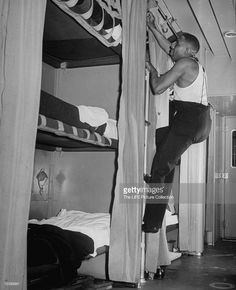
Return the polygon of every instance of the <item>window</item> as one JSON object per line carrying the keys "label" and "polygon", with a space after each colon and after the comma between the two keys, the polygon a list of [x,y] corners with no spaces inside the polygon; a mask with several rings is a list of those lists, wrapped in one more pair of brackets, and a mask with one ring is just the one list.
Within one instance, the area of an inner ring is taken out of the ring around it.
{"label": "window", "polygon": [[232,132],[232,167],[236,167],[236,130],[235,130],[233,131]]}

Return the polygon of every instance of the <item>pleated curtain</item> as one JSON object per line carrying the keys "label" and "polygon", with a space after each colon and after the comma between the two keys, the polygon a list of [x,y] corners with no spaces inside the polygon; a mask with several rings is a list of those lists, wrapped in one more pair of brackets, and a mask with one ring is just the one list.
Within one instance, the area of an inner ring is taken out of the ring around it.
{"label": "pleated curtain", "polygon": [[41,82],[42,50],[42,42],[45,12],[46,6],[46,0],[2,0],[0,3],[0,10],[1,14],[0,23],[0,130],[0,228],[0,289],[26,289],[26,247],[27,225],[30,201],[36,136]]}
{"label": "pleated curtain", "polygon": [[111,228],[111,237],[109,255],[109,276],[111,280],[137,283],[140,279],[141,251],[142,200],[135,200],[132,202],[125,202],[123,199],[123,192],[122,188],[127,185],[143,186],[144,150],[144,103],[145,81],[145,53],[146,31],[146,10],[147,4],[146,0],[122,0],[122,25],[123,29],[122,42],[122,56],[123,60],[122,67],[122,92],[120,100],[120,105],[118,125],[119,142],[118,155],[118,168],[116,181],[115,194],[112,213]]}
{"label": "pleated curtain", "polygon": [[204,240],[205,218],[205,206],[206,184],[206,141],[196,144],[194,144],[185,151],[181,158],[180,172],[179,205],[179,247],[181,251],[185,251],[190,253],[201,254],[204,249]]}

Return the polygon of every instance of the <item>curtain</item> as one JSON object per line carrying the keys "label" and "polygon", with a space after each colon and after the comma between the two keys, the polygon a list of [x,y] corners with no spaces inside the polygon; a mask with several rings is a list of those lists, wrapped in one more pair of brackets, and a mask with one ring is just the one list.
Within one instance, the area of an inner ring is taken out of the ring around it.
{"label": "curtain", "polygon": [[35,1],[29,0],[2,0],[0,4],[1,15],[0,22],[0,39],[1,43],[0,52],[1,63],[0,68],[1,81],[0,86],[0,191],[1,198],[0,209],[0,289],[26,289],[26,244],[27,224],[30,202],[34,155],[41,80],[42,46],[42,41],[46,0]]}
{"label": "curtain", "polygon": [[120,100],[120,105],[118,125],[119,142],[118,155],[118,167],[114,200],[112,212],[111,229],[111,235],[109,255],[109,275],[111,280],[138,283],[140,278],[141,246],[142,201],[137,199],[129,202],[123,199],[123,188],[127,186],[133,186],[137,185],[143,187],[144,129],[144,103],[145,81],[145,52],[146,30],[146,8],[147,4],[145,0],[122,0],[122,21],[123,33],[122,37],[123,41],[122,50],[123,63],[122,68],[122,92]]}
{"label": "curtain", "polygon": [[191,145],[181,158],[180,173],[180,183],[179,206],[179,246],[181,251],[186,251],[192,253],[199,254],[203,252],[204,246],[205,209],[205,202],[206,180],[206,141],[196,144]]}

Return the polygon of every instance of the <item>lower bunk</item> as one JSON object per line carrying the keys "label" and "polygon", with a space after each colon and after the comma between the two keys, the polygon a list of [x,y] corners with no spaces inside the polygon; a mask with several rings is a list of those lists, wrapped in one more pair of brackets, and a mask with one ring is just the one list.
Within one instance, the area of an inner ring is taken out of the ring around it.
{"label": "lower bunk", "polygon": [[110,215],[102,213],[87,213],[79,211],[68,211],[63,208],[56,217],[40,220],[30,220],[28,225],[27,262],[27,279],[28,289],[52,289],[58,287],[78,287],[69,289],[76,289],[80,287],[91,286],[93,289],[98,284],[105,283],[108,287],[112,283],[107,281],[107,256],[109,244],[110,226]]}
{"label": "lower bunk", "polygon": [[[80,211],[61,209],[57,216],[46,219],[39,220],[33,219],[29,220],[28,229],[28,254],[27,258],[28,280],[28,289],[34,290],[53,289],[60,287],[64,289],[88,289],[85,287],[97,288],[106,287],[102,289],[108,289],[113,286],[136,288],[137,285],[130,283],[113,282],[109,281],[108,268],[108,253],[110,241],[110,214],[106,213],[89,213]],[[167,232],[169,227],[178,224],[177,216],[168,211],[165,216],[166,220]],[[154,241],[156,250],[157,246],[158,236],[152,234],[146,244],[152,247]],[[148,255],[147,257],[146,266],[148,265]],[[163,230],[166,230],[164,226]]]}

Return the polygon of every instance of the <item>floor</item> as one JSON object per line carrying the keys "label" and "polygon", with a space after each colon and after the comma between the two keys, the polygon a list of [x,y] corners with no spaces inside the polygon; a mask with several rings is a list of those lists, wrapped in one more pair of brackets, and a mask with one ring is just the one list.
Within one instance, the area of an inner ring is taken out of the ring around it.
{"label": "floor", "polygon": [[[214,247],[210,246],[206,246],[202,256],[184,255],[172,262],[172,264],[166,268],[164,280],[146,280],[141,286],[141,290],[161,289],[162,290],[203,290],[226,289],[236,289],[236,240],[234,241],[219,241]],[[67,287],[58,288],[55,290],[75,290],[79,289],[87,290],[98,289],[103,290],[108,289],[123,290],[130,288],[135,288],[131,284],[129,288],[127,284],[117,285],[113,284],[113,288],[108,281],[108,284],[103,281],[96,283],[92,280],[86,279],[78,282]],[[45,290],[50,288],[38,287],[31,289],[33,290]]]}
{"label": "floor", "polygon": [[[178,290],[188,290],[195,289],[193,290],[220,289],[236,289],[236,242],[223,241],[217,243],[215,247],[207,246],[202,256],[196,256],[184,255],[180,258],[172,262],[172,264],[167,267],[164,279],[162,280],[148,280],[142,284],[141,289],[147,290],[152,289],[160,289],[169,290],[173,289]],[[115,288],[116,290],[125,288]]]}

